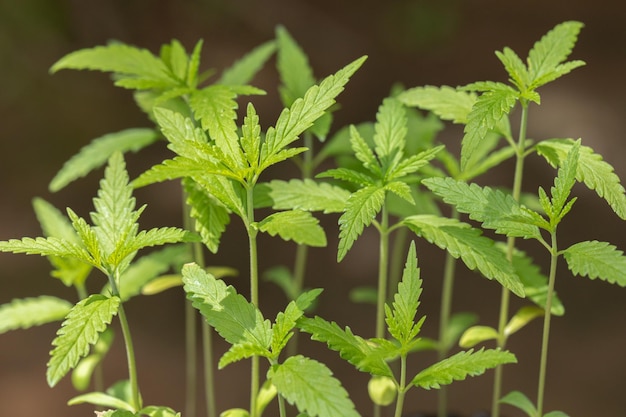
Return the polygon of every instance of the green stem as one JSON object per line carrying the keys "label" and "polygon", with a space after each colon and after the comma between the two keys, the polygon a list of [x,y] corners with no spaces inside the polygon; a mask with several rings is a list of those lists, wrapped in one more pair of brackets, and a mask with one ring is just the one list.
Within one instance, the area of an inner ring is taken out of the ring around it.
{"label": "green stem", "polygon": [[406,355],[402,354],[400,358],[401,362],[400,380],[398,386],[398,391],[395,410],[394,417],[401,417],[402,415],[404,400],[406,392]]}
{"label": "green stem", "polygon": [[379,259],[378,282],[377,312],[376,321],[376,329],[375,338],[385,338],[385,324],[384,307],[387,300],[388,263],[389,259],[388,250],[389,252],[389,237],[388,224],[389,220],[386,205],[383,203],[380,226]]}
{"label": "green stem", "polygon": [[[519,135],[516,150],[516,157],[512,195],[515,201],[520,201],[522,187],[526,146],[526,135],[528,120],[528,103],[525,101],[521,101],[521,115]],[[504,349],[506,345],[506,337],[504,331],[509,318],[510,293],[507,288],[502,287],[501,294],[498,328],[498,339],[497,344],[500,349]],[[499,401],[501,397],[503,376],[503,372],[502,365],[498,365],[494,371],[494,383],[492,399],[492,417],[499,417],[500,413],[500,405]],[[506,255],[509,262],[512,262],[515,246],[515,237],[509,237],[507,240],[507,250]]]}
{"label": "green stem", "polygon": [[551,319],[551,308],[554,291],[556,277],[558,254],[556,234],[556,229],[551,234],[551,240],[552,242],[548,288],[547,296],[544,313],[544,317],[541,354],[537,398],[537,415],[542,416],[545,387],[545,383],[547,367],[548,350]]}
{"label": "green stem", "polygon": [[185,405],[185,411],[186,415],[195,415],[196,411],[197,374],[197,352],[196,343],[197,339],[196,334],[196,311],[191,302],[188,300],[185,301],[185,313],[184,317],[185,323]]}
{"label": "green stem", "polygon": [[204,373],[204,379],[207,386],[205,390],[205,398],[207,413],[209,417],[217,416],[215,392],[213,388],[214,384],[213,357],[213,345],[212,338],[213,330],[205,320],[202,320],[202,343],[204,348],[203,351]]}
{"label": "green stem", "polygon": [[[258,307],[259,303],[258,288],[258,269],[257,236],[258,232],[254,225],[254,214],[253,185],[247,186],[247,214],[246,225],[249,241],[250,277],[250,302]],[[260,365],[258,356],[252,356],[251,361],[250,406],[250,417],[256,417],[256,404],[257,394],[259,390],[259,385]]]}
{"label": "green stem", "polygon": [[[118,316],[122,331],[126,350],[129,380],[131,391],[131,399],[134,410],[137,411],[142,408],[140,399],[136,363],[133,343],[128,322],[123,305],[121,302],[118,309]],[[118,296],[120,295],[117,283],[119,280],[119,271],[116,270],[114,276],[109,276],[109,281],[113,295]]]}
{"label": "green stem", "polygon": [[[445,359],[448,353],[449,344],[446,339],[446,335],[450,320],[452,304],[452,299],[456,266],[456,259],[447,251],[445,261],[440,312],[439,335],[439,340],[438,357],[439,361]],[[438,417],[447,417],[447,391],[446,386],[442,386],[438,393]],[[453,209],[452,217],[458,219],[459,216],[457,211]]]}

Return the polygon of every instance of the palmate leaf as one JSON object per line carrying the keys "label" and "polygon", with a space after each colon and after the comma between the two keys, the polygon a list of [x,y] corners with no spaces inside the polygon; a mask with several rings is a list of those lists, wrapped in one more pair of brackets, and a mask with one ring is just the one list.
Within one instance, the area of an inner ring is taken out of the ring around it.
{"label": "palmate leaf", "polygon": [[365,61],[366,57],[362,57],[347,65],[336,73],[325,78],[319,85],[315,85],[308,89],[304,96],[296,100],[289,108],[282,111],[274,127],[270,127],[267,131],[266,138],[261,154],[262,168],[269,166],[265,161],[297,139],[300,134],[312,125],[314,121],[321,117],[328,108],[335,103],[335,99],[343,90],[345,85],[353,74]]}
{"label": "palmate leaf", "polygon": [[385,198],[385,189],[379,186],[372,185],[359,189],[349,197],[345,211],[339,219],[340,232],[337,259],[339,262],[343,259],[358,237],[363,231],[366,226],[370,225],[383,206]]}
{"label": "palmate leaf", "polygon": [[584,64],[582,61],[573,61],[563,64],[562,63],[570,54],[577,40],[578,35],[583,26],[582,22],[568,21],[557,25],[539,40],[530,51],[528,55],[527,65],[530,78],[530,89],[535,89],[565,74],[575,68]]}
{"label": "palmate leaf", "polygon": [[254,198],[256,207],[271,207],[277,210],[299,209],[309,211],[320,211],[324,213],[335,213],[342,212],[350,195],[350,192],[340,187],[328,183],[318,182],[308,179],[293,179],[288,181],[278,180],[273,180],[268,183],[256,184]]}
{"label": "palmate leaf", "polygon": [[195,220],[195,230],[200,234],[202,241],[212,253],[217,253],[222,235],[230,221],[229,211],[213,197],[198,186],[197,183],[190,178],[183,178],[183,185],[187,198],[186,202],[190,207],[189,215]]}
{"label": "palmate leaf", "polygon": [[360,416],[345,390],[337,379],[332,376],[332,372],[323,364],[314,360],[300,355],[296,355],[288,358],[281,364],[273,366],[268,372],[268,378],[276,388],[279,393],[291,404],[295,405],[300,412],[304,412],[310,417],[335,417],[339,416],[346,417],[356,417]]}
{"label": "palmate leaf", "polygon": [[[618,176],[615,174],[613,166],[603,160],[600,154],[595,153],[593,149],[587,146],[580,146],[579,159],[576,172],[576,179],[582,182],[589,188],[594,191],[607,202],[616,214],[622,219],[626,219],[626,194]],[[565,161],[567,156],[575,141],[568,139],[553,139],[543,141],[536,146],[537,152],[541,155],[553,166],[559,166]]]}
{"label": "palmate leaf", "polygon": [[588,277],[591,279],[599,278],[610,283],[618,285],[622,287],[626,287],[626,258],[621,250],[606,242],[594,241],[585,241],[573,245],[563,251],[563,255],[567,262],[569,268],[574,274]]}
{"label": "palmate leaf", "polygon": [[97,294],[82,300],[71,309],[52,343],[54,348],[51,352],[51,356],[47,366],[47,381],[50,386],[56,385],[78,362],[80,358],[85,356],[89,351],[89,346],[94,344],[98,339],[99,334],[106,329],[112,318],[117,312],[120,302],[120,298],[115,296],[109,297]]}
{"label": "palmate leaf", "polygon": [[185,265],[182,270],[184,288],[188,298],[193,302],[194,307],[200,311],[210,325],[230,344],[250,344],[261,350],[267,351],[271,343],[272,333],[270,322],[264,319],[260,311],[254,305],[250,303],[231,286],[227,286],[223,281],[215,279],[196,264],[191,263]]}
{"label": "palmate leaf", "polygon": [[524,289],[518,277],[502,251],[497,248],[492,240],[481,235],[481,231],[472,227],[468,224],[457,220],[430,215],[415,215],[404,219],[403,223],[418,235],[441,248],[447,250],[453,257],[461,259],[470,270],[478,269],[487,279],[495,279],[502,285],[520,297],[524,297]]}
{"label": "palmate leaf", "polygon": [[398,100],[408,106],[430,111],[443,120],[448,120],[454,123],[463,124],[467,123],[468,115],[477,99],[474,93],[458,90],[452,87],[446,86],[437,87],[433,86],[425,86],[412,88],[400,93],[397,97]]}
{"label": "palmate leaf", "polygon": [[502,364],[513,363],[517,362],[515,356],[509,352],[496,349],[482,349],[475,352],[472,350],[460,352],[429,367],[418,373],[411,381],[412,385],[426,389],[439,388],[443,385],[448,385],[454,381],[463,380],[468,376],[476,376],[481,374],[490,369]]}
{"label": "palmate leaf", "polygon": [[341,358],[347,361],[356,367],[359,371],[366,372],[376,375],[392,377],[393,374],[384,357],[380,356],[374,355],[374,346],[364,339],[357,335],[353,334],[349,326],[342,330],[335,322],[329,322],[318,316],[314,318],[304,318],[298,321],[298,327],[303,331],[310,334],[312,340],[328,343],[327,344],[329,348],[339,353]]}
{"label": "palmate leaf", "polygon": [[53,73],[62,69],[93,70],[116,73],[117,77],[116,85],[131,88],[147,89],[154,88],[166,88],[179,85],[179,81],[174,76],[162,60],[147,50],[120,43],[112,43],[108,45],[79,50],[66,55],[54,64],[49,71]]}
{"label": "palmate leaf", "polygon": [[474,153],[490,130],[493,130],[503,118],[511,111],[517,100],[518,94],[514,89],[507,85],[501,83],[489,82],[469,84],[464,89],[472,91],[482,91],[468,115],[468,120],[464,130],[464,135],[461,145],[461,169],[464,170],[473,164],[478,162],[475,157]]}
{"label": "palmate leaf", "polygon": [[540,239],[541,235],[534,218],[515,201],[513,197],[498,190],[487,187],[482,187],[474,183],[470,184],[447,177],[445,178],[429,178],[422,181],[424,185],[449,204],[453,205],[459,212],[468,214],[471,219],[481,222],[484,228],[493,229],[498,233],[513,237],[531,238]]}
{"label": "palmate leaf", "polygon": [[397,293],[393,297],[392,307],[386,306],[386,320],[388,327],[389,333],[404,346],[405,346],[416,337],[420,330],[421,323],[415,324],[415,318],[419,304],[419,300],[422,290],[422,282],[417,262],[415,243],[411,241],[401,281],[398,285]]}
{"label": "palmate leaf", "polygon": [[158,135],[153,129],[143,128],[132,128],[104,135],[93,140],[67,161],[51,181],[49,185],[49,191],[55,192],[60,190],[73,181],[86,175],[92,171],[99,168],[104,165],[112,154],[117,151],[122,152],[136,152],[153,143],[158,139]]}
{"label": "palmate leaf", "polygon": [[13,330],[20,329],[25,329],[36,326],[62,320],[71,309],[72,304],[65,300],[56,297],[44,296],[15,299],[8,303],[0,305],[0,334]]}
{"label": "palmate leaf", "polygon": [[314,247],[324,247],[327,243],[326,236],[324,230],[319,224],[319,220],[312,216],[310,212],[301,210],[291,210],[273,213],[262,220],[258,224],[258,230],[268,233],[272,236],[279,235],[282,239],[287,241],[292,240],[298,244],[303,244]]}

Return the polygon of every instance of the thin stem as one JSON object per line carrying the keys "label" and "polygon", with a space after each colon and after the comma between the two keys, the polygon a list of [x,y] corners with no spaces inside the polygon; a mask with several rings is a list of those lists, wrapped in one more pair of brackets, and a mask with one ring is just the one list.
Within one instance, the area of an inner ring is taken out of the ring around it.
{"label": "thin stem", "polygon": [[[304,281],[308,256],[308,245],[299,244],[297,245],[294,265],[293,279],[294,277],[293,288],[293,293],[294,297],[299,296],[302,292],[304,285]],[[295,331],[287,346],[287,355],[292,356],[297,353],[298,345],[298,336],[299,332]]]}
{"label": "thin stem", "polygon": [[550,268],[549,277],[547,297],[544,313],[544,317],[541,354],[537,398],[537,415],[542,416],[545,387],[545,383],[547,367],[548,350],[551,319],[551,308],[554,291],[556,277],[558,254],[556,234],[556,229],[551,234],[552,247],[551,252]]}
{"label": "thin stem", "polygon": [[[516,149],[516,157],[512,195],[515,201],[519,202],[521,195],[524,167],[524,161],[526,153],[526,135],[528,120],[528,102],[521,100],[521,115],[519,135]],[[498,339],[497,344],[500,349],[504,349],[506,345],[506,338],[504,333],[505,327],[509,319],[510,291],[506,288],[502,286],[498,327]],[[500,399],[502,390],[503,372],[502,365],[498,365],[494,371],[494,383],[492,399],[492,417],[499,417],[500,411]],[[507,250],[506,255],[509,262],[512,262],[515,246],[515,237],[509,237],[507,240]]]}
{"label": "thin stem", "polygon": [[401,360],[400,380],[398,386],[398,390],[395,410],[394,417],[401,417],[402,415],[404,400],[406,392],[406,355],[402,354],[400,358]]}
{"label": "thin stem", "polygon": [[[258,231],[252,226],[254,222],[254,214],[253,185],[247,188],[247,214],[246,225],[249,241],[250,275],[250,302],[258,307],[259,303],[258,290],[258,268],[257,237]],[[251,357],[251,373],[250,396],[250,417],[256,417],[256,404],[257,394],[259,390],[259,385],[260,365],[258,356]]]}
{"label": "thin stem", "polygon": [[383,204],[380,226],[379,260],[378,283],[377,313],[376,324],[376,338],[384,338],[385,334],[384,307],[387,300],[388,263],[389,257],[388,253],[389,249],[388,212],[385,204]]}
{"label": "thin stem", "polygon": [[213,357],[212,340],[213,330],[205,320],[202,320],[202,340],[203,348],[204,376],[205,384],[207,384],[205,391],[205,399],[207,411],[207,415],[210,417],[217,416],[216,405],[215,390],[213,389],[214,385]]}
{"label": "thin stem", "polygon": [[[131,393],[131,399],[133,408],[137,411],[141,409],[141,401],[139,391],[136,363],[133,343],[128,322],[123,305],[121,302],[118,309],[118,316],[122,331],[126,349],[128,370]],[[116,270],[114,276],[109,276],[109,281],[113,295],[119,296],[119,290],[117,284],[119,277],[119,271]]]}
{"label": "thin stem", "polygon": [[186,415],[195,415],[196,411],[197,385],[197,349],[196,344],[197,340],[196,333],[196,325],[197,321],[195,309],[190,301],[186,299],[185,304],[185,313],[184,317],[185,323],[185,394],[185,409]]}

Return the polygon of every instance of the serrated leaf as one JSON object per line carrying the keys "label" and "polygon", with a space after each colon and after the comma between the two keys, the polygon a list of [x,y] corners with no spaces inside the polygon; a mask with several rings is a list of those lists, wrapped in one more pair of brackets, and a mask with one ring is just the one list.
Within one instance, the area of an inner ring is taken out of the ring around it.
{"label": "serrated leaf", "polygon": [[195,230],[202,236],[202,241],[212,253],[217,253],[221,237],[230,221],[229,211],[213,197],[197,185],[197,183],[190,178],[183,179],[183,186],[187,197],[186,202],[190,207],[189,214],[195,221]]}
{"label": "serrated leaf", "polygon": [[488,369],[493,368],[499,365],[509,363],[516,363],[516,359],[514,355],[509,352],[496,349],[482,349],[475,352],[472,350],[460,352],[429,367],[419,373],[411,380],[411,384],[426,389],[439,388],[443,385],[447,385],[456,380],[463,380],[468,376],[476,376],[482,374]]}
{"label": "serrated leaf", "polygon": [[390,334],[404,346],[417,337],[421,326],[421,321],[415,324],[415,317],[420,303],[419,299],[422,292],[422,282],[417,262],[415,243],[411,242],[408,252],[401,282],[398,285],[397,291],[393,298],[390,309],[387,305],[386,312],[386,321],[388,328]]}
{"label": "serrated leaf", "polygon": [[314,340],[327,343],[328,347],[333,350],[338,352],[342,358],[355,366],[358,370],[376,375],[393,377],[393,374],[383,356],[374,356],[374,345],[357,335],[353,334],[349,326],[342,330],[335,322],[329,322],[318,316],[314,318],[303,318],[298,323],[298,327],[305,332],[311,334],[311,339]]}
{"label": "serrated leaf", "polygon": [[336,168],[327,170],[317,175],[317,178],[326,178],[328,177],[343,181],[350,182],[357,185],[364,186],[371,185],[376,183],[376,179],[369,175],[365,173],[350,169],[346,168]]}
{"label": "serrated leaf", "polygon": [[350,192],[340,187],[327,183],[319,182],[309,179],[293,179],[288,181],[278,180],[273,180],[268,183],[258,184],[255,188],[255,207],[271,207],[277,210],[281,210],[298,209],[308,211],[320,211],[324,213],[337,213],[343,211],[350,194]]}
{"label": "serrated leaf", "polygon": [[449,120],[455,123],[463,124],[467,123],[467,118],[476,100],[476,94],[458,90],[452,87],[446,86],[437,87],[433,86],[423,86],[409,89],[399,94],[396,98],[407,106],[415,107],[432,112],[443,120]]}
{"label": "serrated leaf", "polygon": [[530,76],[525,64],[513,50],[507,47],[505,47],[502,52],[498,51],[495,53],[504,66],[513,84],[517,87],[519,91],[524,92],[530,84]]}
{"label": "serrated leaf", "polygon": [[86,175],[92,171],[99,168],[104,165],[113,153],[118,152],[136,152],[153,143],[158,139],[158,135],[153,129],[143,128],[133,128],[124,130],[99,137],[93,140],[87,145],[80,149],[79,152],[66,161],[63,166],[51,181],[48,187],[51,192],[55,192],[60,190],[73,181]]}
{"label": "serrated leaf", "polygon": [[[577,40],[578,35],[583,26],[581,22],[569,21],[558,24],[538,41],[534,45],[530,51],[528,57],[527,64],[531,82],[530,87],[534,89],[558,77],[552,75],[555,71],[561,75],[560,65],[570,54]],[[580,61],[573,61],[580,64],[581,65]]]}
{"label": "serrated leaf", "polygon": [[276,44],[273,40],[259,45],[239,59],[228,68],[224,70],[221,76],[216,82],[216,84],[231,85],[243,85],[248,84],[261,69],[267,61],[276,50]]}
{"label": "serrated leaf", "polygon": [[382,208],[385,198],[385,189],[378,186],[368,186],[358,190],[349,197],[345,211],[339,219],[340,232],[339,237],[340,240],[338,249],[337,260],[341,261],[345,256],[365,227],[370,225]]}
{"label": "serrated leaf", "polygon": [[276,39],[278,47],[276,67],[277,67],[281,82],[280,91],[281,100],[284,106],[291,106],[296,99],[303,97],[307,90],[315,84],[315,80],[312,69],[309,63],[308,58],[302,49],[283,26],[276,27]]}
{"label": "serrated leaf", "polygon": [[388,179],[399,179],[414,173],[421,168],[429,163],[433,159],[434,159],[439,152],[444,149],[444,145],[440,146],[436,146],[430,149],[417,153],[419,154],[412,155],[398,162],[388,175]]}
{"label": "serrated leaf", "polygon": [[498,233],[513,237],[533,238],[540,239],[541,235],[538,227],[535,223],[534,218],[530,217],[527,211],[522,210],[520,205],[509,195],[489,187],[481,187],[474,183],[470,184],[447,177],[448,178],[429,178],[422,181],[425,186],[442,198],[446,203],[451,204],[460,212],[469,214],[470,219],[481,222],[484,228],[493,229]]}
{"label": "serrated leaf", "polygon": [[8,303],[0,305],[0,334],[13,330],[20,329],[25,329],[61,320],[67,315],[73,305],[65,300],[56,297],[43,295],[38,297],[32,297],[20,299],[14,299]]}
{"label": "serrated leaf", "polygon": [[520,297],[524,297],[524,292],[522,284],[505,256],[494,244],[492,240],[481,235],[481,231],[472,227],[468,224],[456,220],[429,215],[415,215],[404,219],[403,223],[420,236],[439,247],[448,251],[453,257],[461,259],[469,269],[478,269],[487,279],[495,279],[508,289]]}
{"label": "serrated leaf", "polygon": [[[503,117],[507,116],[517,101],[518,93],[513,89],[505,84],[497,83],[488,83],[488,90],[484,91],[477,99],[468,116],[468,120],[464,130],[464,135],[461,145],[461,169],[464,170],[477,162],[474,154],[480,143],[483,140],[490,130],[494,129]],[[474,89],[477,85],[472,85],[465,87],[468,89]],[[480,88],[486,88],[481,85]]]}
{"label": "serrated leaf", "polygon": [[272,326],[273,333],[271,349],[274,356],[277,357],[285,346],[293,334],[293,330],[297,322],[302,316],[307,308],[312,304],[322,291],[321,289],[315,289],[300,294],[297,299],[290,302],[283,312],[278,313],[273,328]]}
{"label": "serrated leaf", "polygon": [[244,119],[244,123],[242,126],[242,135],[240,143],[250,169],[253,172],[257,171],[260,161],[259,162],[261,142],[261,128],[259,122],[259,118],[253,105],[250,102],[247,107],[247,113]]}
{"label": "serrated leaf", "polygon": [[365,139],[361,135],[357,128],[353,124],[350,127],[350,144],[355,156],[362,164],[366,168],[376,175],[381,175],[381,173],[378,161],[374,153]]}
{"label": "serrated leaf", "polygon": [[20,239],[11,239],[7,241],[0,241],[0,252],[8,252],[30,254],[35,254],[43,256],[72,257],[88,263],[94,265],[94,260],[86,250],[82,246],[60,239],[52,237],[48,238],[38,237],[34,239],[27,237]]}
{"label": "serrated leaf", "polygon": [[336,73],[325,78],[319,85],[315,85],[308,89],[304,96],[293,103],[290,108],[283,110],[279,116],[275,126],[267,130],[266,139],[261,155],[262,167],[265,167],[265,160],[287,146],[298,138],[301,133],[312,125],[314,121],[321,117],[328,108],[335,103],[335,97],[343,91],[345,85],[357,69],[363,64],[365,56],[347,65]]}
{"label": "serrated leaf", "polygon": [[325,232],[323,228],[319,225],[319,220],[314,217],[309,212],[300,210],[291,210],[273,213],[262,220],[257,224],[260,231],[268,233],[272,236],[279,235],[282,239],[287,241],[292,240],[297,243],[315,247],[324,247],[327,243]]}
{"label": "serrated leaf", "polygon": [[184,287],[188,299],[193,302],[194,307],[200,311],[210,325],[231,345],[250,343],[261,349],[268,349],[271,342],[272,333],[269,321],[265,320],[259,310],[236,291],[233,286],[228,286],[222,281],[216,279],[194,263],[184,265],[182,271]]}
{"label": "serrated leaf", "polygon": [[121,43],[112,43],[106,46],[99,46],[92,48],[79,50],[66,55],[54,64],[49,71],[53,73],[62,69],[95,70],[115,73],[117,77],[116,84],[127,88],[147,89],[152,88],[164,88],[177,86],[178,82],[161,59],[153,55],[150,51]]}
{"label": "serrated leaf", "polygon": [[396,165],[402,156],[405,145],[405,139],[407,132],[407,119],[406,110],[399,101],[394,98],[386,98],[380,106],[376,115],[376,119],[374,139],[375,151],[378,157],[383,172],[390,172]]}
{"label": "serrated leaf", "polygon": [[222,369],[232,363],[255,356],[264,357],[271,357],[271,354],[268,349],[257,344],[258,343],[244,341],[244,342],[234,344],[222,355],[218,363],[218,369]]}
{"label": "serrated leaf", "polygon": [[[580,146],[579,161],[576,172],[576,179],[582,182],[589,188],[594,191],[609,204],[615,213],[622,219],[626,219],[626,194],[618,176],[615,174],[613,166],[603,160],[602,156],[594,152],[593,149],[587,146]],[[537,152],[545,158],[553,166],[559,166],[564,162],[571,148],[576,143],[570,139],[552,139],[543,141],[536,146]]]}
{"label": "serrated leaf", "polygon": [[586,276],[591,279],[599,278],[610,283],[618,285],[622,287],[626,286],[626,258],[621,250],[606,242],[594,241],[585,241],[573,245],[563,251],[563,255],[567,262],[569,269],[576,275]]}
{"label": "serrated leaf", "polygon": [[576,174],[579,163],[579,157],[580,141],[577,141],[571,148],[568,153],[567,158],[559,168],[557,175],[554,180],[554,185],[551,189],[552,199],[549,215],[552,220],[560,220],[570,210],[566,210],[569,195],[576,181]]}
{"label": "serrated leaf", "polygon": [[78,362],[80,358],[86,356],[89,351],[89,346],[94,344],[98,339],[100,333],[106,329],[112,318],[117,313],[120,302],[120,298],[115,296],[109,297],[97,294],[82,300],[71,309],[52,343],[55,348],[50,352],[51,356],[47,366],[47,381],[50,386],[56,385]]}
{"label": "serrated leaf", "polygon": [[332,376],[332,372],[323,364],[314,360],[300,355],[297,355],[286,359],[284,363],[272,367],[268,372],[268,377],[282,396],[291,404],[295,405],[300,412],[306,412],[308,416],[313,417],[317,416],[322,417],[356,417],[360,416],[345,390],[337,379]]}
{"label": "serrated leaf", "polygon": [[200,239],[194,234],[179,228],[173,227],[161,227],[142,231],[124,244],[119,246],[116,250],[110,257],[112,263],[120,262],[128,256],[141,249],[154,246],[158,246],[170,243],[189,242],[197,241]]}

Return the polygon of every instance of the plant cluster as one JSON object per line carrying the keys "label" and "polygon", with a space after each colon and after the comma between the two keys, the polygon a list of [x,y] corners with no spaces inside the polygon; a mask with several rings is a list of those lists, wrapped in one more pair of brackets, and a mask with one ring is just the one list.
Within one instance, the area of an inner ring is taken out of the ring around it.
{"label": "plant cluster", "polygon": [[[360,416],[347,391],[324,363],[298,353],[297,334],[322,342],[361,372],[370,375],[369,390],[375,417],[390,411],[396,417],[403,415],[405,397],[411,388],[440,389],[439,416],[446,417],[445,385],[496,368],[491,413],[497,417],[501,403],[513,405],[532,417],[566,417],[562,411],[543,412],[551,317],[565,312],[554,292],[558,258],[564,258],[571,273],[626,286],[626,256],[612,244],[592,240],[561,247],[556,230],[576,202],[571,189],[581,182],[604,199],[621,219],[626,218],[626,194],[611,165],[579,139],[527,139],[528,107],[541,102],[538,89],[585,64],[579,60],[567,61],[583,24],[564,21],[533,45],[525,62],[509,47],[495,53],[509,76],[509,83],[482,81],[463,86],[396,88],[381,103],[374,121],[337,128],[332,125],[337,99],[367,57],[356,59],[326,78],[316,79],[304,52],[283,26],[276,29],[276,38],[252,50],[220,75],[200,71],[201,41],[189,53],[177,40],[163,46],[158,54],[118,42],[70,53],[52,66],[51,72],[69,69],[111,72],[115,85],[132,91],[136,102],[154,124],[154,128],[134,128],[96,138],[69,160],[49,184],[53,192],[106,164],[89,221],[68,208],[66,215],[39,197],[32,202],[44,236],[0,241],[0,251],[47,256],[53,268],[52,276],[76,290],[76,302],[45,295],[12,301],[0,307],[0,333],[62,320],[47,365],[47,379],[51,388],[69,373],[79,393],[68,404],[93,403],[100,417],[179,416],[183,414],[163,405],[146,405],[141,394],[132,334],[123,304],[131,298],[182,286],[187,300],[187,399],[184,415],[195,416],[197,379],[195,321],[198,310],[202,319],[207,415],[219,415],[214,393],[212,334],[213,330],[231,346],[216,362],[219,370],[241,360],[250,360],[250,401],[247,407],[220,411],[222,417],[260,417],[275,400],[279,416],[346,417]],[[366,338],[313,312],[322,289],[305,280],[308,247],[326,247],[328,237],[317,216],[329,213],[339,215],[337,262],[341,262],[367,227],[375,228],[379,237],[377,288],[355,288],[354,299],[375,303],[374,337]],[[517,362],[514,353],[506,350],[507,339],[535,318],[544,317],[536,401],[518,391],[501,395],[503,365]],[[452,314],[452,299],[457,261],[502,286],[498,328],[478,324],[473,314]],[[422,286],[415,240],[420,238],[446,251],[438,335],[432,339],[421,335],[424,318],[418,315]],[[266,274],[286,292],[287,306],[270,320],[259,306],[259,234],[268,234],[298,245],[293,268],[276,267]],[[180,181],[183,228],[167,227],[140,231],[138,220],[146,206],[136,207],[133,189],[171,180]],[[222,279],[230,269],[205,265],[205,250],[215,254],[232,218],[242,222],[248,242],[249,298]],[[267,129],[250,101],[238,112],[241,99],[265,93],[250,82],[274,54],[280,79],[279,93],[284,109]],[[117,315],[127,355],[128,378],[108,386],[98,370],[113,341],[112,321]],[[523,194],[524,159],[535,152],[557,169],[551,189],[539,188],[537,195]],[[170,156],[130,181],[123,154],[137,151],[160,140],[166,141]],[[511,157],[516,162],[509,189],[490,187],[475,180]],[[447,121],[465,126],[458,156],[435,138]],[[518,245],[519,239],[535,241],[546,250],[550,263],[546,275]],[[287,161],[295,162],[301,176],[287,180],[268,177],[267,169]],[[436,350],[439,359],[425,367],[409,366],[423,350]],[[100,292],[89,294],[86,282],[96,270],[104,275]],[[528,299],[528,305],[510,315],[510,295]],[[511,132],[513,109],[520,109],[519,134]],[[479,347],[494,339],[495,348]],[[334,167],[320,172],[323,163]]]}

